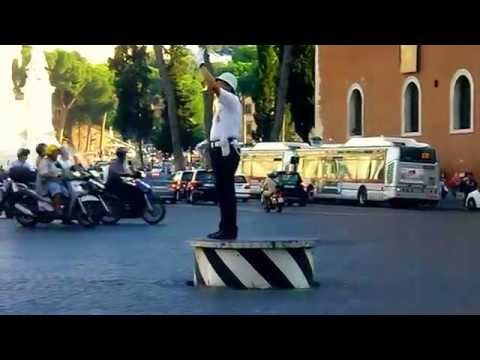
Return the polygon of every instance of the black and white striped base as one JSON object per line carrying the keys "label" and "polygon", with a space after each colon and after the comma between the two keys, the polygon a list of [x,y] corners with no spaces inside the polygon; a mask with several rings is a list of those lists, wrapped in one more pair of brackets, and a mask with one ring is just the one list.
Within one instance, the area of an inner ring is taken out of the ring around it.
{"label": "black and white striped base", "polygon": [[243,241],[239,240],[223,242],[217,241],[199,240],[190,242],[194,249],[195,264],[194,277],[194,286],[225,287],[240,289],[303,289],[312,287],[314,283],[314,269],[312,252],[313,241],[284,240],[266,241]]}

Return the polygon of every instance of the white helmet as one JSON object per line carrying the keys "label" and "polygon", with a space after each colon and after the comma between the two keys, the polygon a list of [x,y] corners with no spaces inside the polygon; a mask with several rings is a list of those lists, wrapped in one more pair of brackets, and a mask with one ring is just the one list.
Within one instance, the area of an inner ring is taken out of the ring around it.
{"label": "white helmet", "polygon": [[225,72],[216,78],[217,80],[221,80],[225,82],[233,88],[231,89],[233,89],[235,93],[237,89],[237,80],[236,76],[229,72]]}

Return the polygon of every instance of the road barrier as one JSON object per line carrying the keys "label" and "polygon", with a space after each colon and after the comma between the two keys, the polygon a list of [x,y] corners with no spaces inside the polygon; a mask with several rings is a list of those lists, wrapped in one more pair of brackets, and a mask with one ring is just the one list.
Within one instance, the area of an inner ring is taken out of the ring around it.
{"label": "road barrier", "polygon": [[195,240],[190,242],[194,252],[194,279],[193,283],[195,286],[224,287],[239,289],[306,289],[314,286],[314,262],[312,252],[315,242],[314,240],[257,240],[253,241],[249,240],[221,241],[209,240]]}

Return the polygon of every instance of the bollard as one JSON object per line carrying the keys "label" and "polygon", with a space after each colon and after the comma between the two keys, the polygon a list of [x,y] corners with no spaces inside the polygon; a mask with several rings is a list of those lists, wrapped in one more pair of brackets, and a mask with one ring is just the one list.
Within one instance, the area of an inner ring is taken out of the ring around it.
{"label": "bollard", "polygon": [[304,289],[311,288],[314,284],[314,264],[312,252],[315,240],[247,240],[221,241],[200,239],[189,242],[194,249],[194,286],[225,287],[237,289]]}

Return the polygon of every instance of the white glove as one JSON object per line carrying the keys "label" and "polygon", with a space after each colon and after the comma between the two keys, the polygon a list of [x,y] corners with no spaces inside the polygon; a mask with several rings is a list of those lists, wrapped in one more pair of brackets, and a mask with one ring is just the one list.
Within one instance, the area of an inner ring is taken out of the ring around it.
{"label": "white glove", "polygon": [[201,67],[205,62],[204,57],[205,53],[205,49],[204,48],[200,48],[200,49],[196,56],[196,60],[198,67]]}

